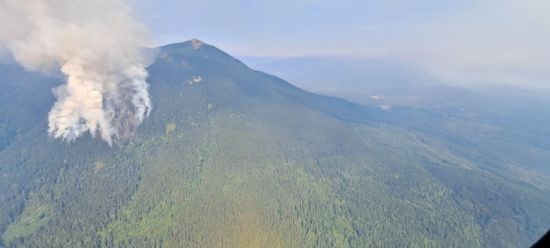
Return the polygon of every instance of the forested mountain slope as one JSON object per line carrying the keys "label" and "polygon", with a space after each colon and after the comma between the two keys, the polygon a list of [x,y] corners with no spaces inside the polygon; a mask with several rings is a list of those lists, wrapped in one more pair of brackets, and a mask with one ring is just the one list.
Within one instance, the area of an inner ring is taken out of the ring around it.
{"label": "forested mountain slope", "polygon": [[0,151],[16,139],[16,137],[26,133],[40,122],[46,119],[46,115],[54,100],[51,90],[61,79],[50,78],[38,75],[37,73],[28,72],[19,66],[8,64],[0,64]]}
{"label": "forested mountain slope", "polygon": [[157,61],[149,69],[154,111],[132,139],[112,148],[88,136],[69,144],[47,138],[46,122],[41,122],[0,152],[0,231],[5,247],[366,247],[370,246],[413,247],[515,247],[528,246],[544,233],[550,222],[550,199],[547,190],[519,180],[510,180],[488,170],[481,160],[450,151],[430,134],[393,124],[400,117],[382,115],[379,110],[365,108],[340,99],[311,94],[275,77],[255,71],[216,48],[195,40],[160,48]]}

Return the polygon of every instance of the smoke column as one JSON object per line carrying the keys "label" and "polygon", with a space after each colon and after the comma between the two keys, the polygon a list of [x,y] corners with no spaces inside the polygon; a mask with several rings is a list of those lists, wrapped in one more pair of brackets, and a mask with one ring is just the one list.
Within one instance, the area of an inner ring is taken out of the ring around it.
{"label": "smoke column", "polygon": [[55,138],[72,141],[89,131],[94,137],[98,135],[110,145],[132,134],[142,121],[149,115],[151,104],[148,92],[147,73],[145,69],[149,62],[142,49],[151,45],[150,39],[146,29],[131,16],[131,10],[124,0],[0,0],[0,44],[9,50],[17,62],[29,70],[38,71],[61,71],[66,77],[66,83],[52,91],[58,99],[49,114],[49,134]]}

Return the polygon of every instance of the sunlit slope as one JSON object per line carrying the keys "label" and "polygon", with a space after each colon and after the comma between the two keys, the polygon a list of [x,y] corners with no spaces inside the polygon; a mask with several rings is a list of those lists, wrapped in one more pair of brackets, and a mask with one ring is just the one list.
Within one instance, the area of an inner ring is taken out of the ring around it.
{"label": "sunlit slope", "polygon": [[423,134],[378,121],[376,112],[339,99],[310,94],[274,77],[252,70],[216,48],[194,41],[160,48],[157,62],[150,67],[151,92],[155,109],[132,140],[113,148],[87,136],[70,145],[48,139],[44,124],[36,127],[23,138],[6,148],[0,155],[0,230],[4,246],[25,247],[281,247],[358,247],[379,246],[444,247],[508,247],[526,246],[543,234],[549,222],[550,200],[546,192],[532,186],[506,180],[486,170],[474,161],[455,155]]}

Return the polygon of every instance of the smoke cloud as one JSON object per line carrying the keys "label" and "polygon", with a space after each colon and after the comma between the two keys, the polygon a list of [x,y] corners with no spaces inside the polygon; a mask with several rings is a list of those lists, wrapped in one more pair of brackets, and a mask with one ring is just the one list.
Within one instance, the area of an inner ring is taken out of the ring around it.
{"label": "smoke cloud", "polygon": [[60,70],[66,77],[66,83],[53,90],[58,100],[49,113],[49,134],[55,138],[72,141],[89,131],[94,137],[98,135],[110,145],[131,135],[152,110],[148,90],[146,66],[150,64],[143,48],[152,45],[147,29],[133,18],[129,6],[122,0],[0,0],[0,43],[9,50],[16,61],[29,70],[38,71]]}

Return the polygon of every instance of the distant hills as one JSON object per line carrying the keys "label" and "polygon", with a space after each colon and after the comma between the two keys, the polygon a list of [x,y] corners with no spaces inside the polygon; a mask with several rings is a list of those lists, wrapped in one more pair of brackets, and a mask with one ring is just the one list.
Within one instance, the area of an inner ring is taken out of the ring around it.
{"label": "distant hills", "polygon": [[0,93],[0,133],[3,145],[0,149],[0,219],[1,246],[12,247],[387,247],[523,247],[533,243],[550,228],[550,204],[547,165],[550,154],[548,143],[535,138],[496,129],[493,125],[463,113],[457,120],[455,113],[400,107],[385,110],[356,104],[340,98],[323,96],[305,91],[281,79],[253,69],[215,47],[195,40],[159,48],[157,61],[149,67],[153,112],[131,140],[110,149],[103,141],[86,136],[69,145],[47,137],[45,116],[53,100],[48,90],[60,80],[31,74],[13,66],[1,66],[0,85],[14,94]]}

